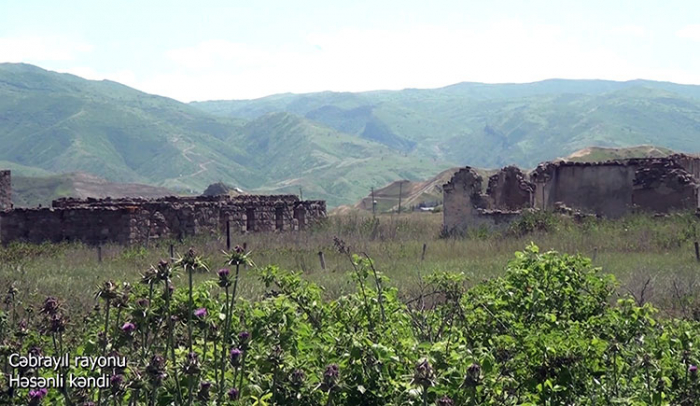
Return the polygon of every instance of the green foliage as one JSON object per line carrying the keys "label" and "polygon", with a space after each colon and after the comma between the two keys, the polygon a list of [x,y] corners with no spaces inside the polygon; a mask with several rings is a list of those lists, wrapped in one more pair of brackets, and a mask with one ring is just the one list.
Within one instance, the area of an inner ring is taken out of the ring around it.
{"label": "green foliage", "polygon": [[508,228],[507,233],[516,236],[522,236],[536,232],[552,232],[556,231],[559,224],[559,217],[557,214],[547,211],[536,210],[532,211],[526,211],[515,221]]}
{"label": "green foliage", "polygon": [[[403,301],[369,257],[350,254],[340,239],[335,244],[349,259],[357,290],[334,300],[323,299],[323,289],[295,274],[271,265],[254,271],[264,286],[264,293],[254,301],[230,299],[231,272],[218,271],[218,280],[166,289],[179,272],[190,272],[205,263],[192,250],[174,266],[164,261],[144,274],[141,285],[104,283],[98,292],[103,304],[78,323],[61,324],[74,318],[61,302],[48,298],[39,312],[26,312],[11,289],[0,316],[1,365],[5,365],[5,373],[18,373],[3,362],[10,353],[26,354],[30,348],[40,347],[43,354],[59,354],[69,348],[73,355],[98,356],[112,351],[127,357],[130,365],[121,371],[123,384],[113,382],[109,390],[49,390],[43,404],[65,404],[99,399],[110,404],[163,404],[192,402],[196,404],[301,405],[423,405],[658,404],[691,405],[699,394],[700,384],[696,367],[700,359],[700,322],[660,318],[652,305],[637,306],[632,299],[611,300],[616,282],[584,257],[541,251],[532,244],[510,261],[504,276],[468,288],[465,274],[436,273],[423,277],[419,296]],[[27,390],[7,391],[7,381],[2,381],[1,404],[27,404],[30,395]],[[226,261],[238,263],[236,276],[250,253],[233,250]],[[72,367],[57,372],[96,376],[102,372]],[[38,369],[40,376],[52,376],[52,370]]]}

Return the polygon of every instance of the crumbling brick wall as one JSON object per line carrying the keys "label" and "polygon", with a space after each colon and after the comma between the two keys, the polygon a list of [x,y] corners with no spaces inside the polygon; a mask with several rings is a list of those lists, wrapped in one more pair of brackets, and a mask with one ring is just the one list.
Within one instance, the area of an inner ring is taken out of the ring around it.
{"label": "crumbling brick wall", "polygon": [[[482,194],[482,185],[483,179],[473,168],[465,167],[457,172],[447,184],[443,185],[443,223],[446,233],[462,233],[471,228],[477,227],[499,228],[506,226],[520,215],[518,210],[511,210],[506,207],[499,207],[498,204],[509,205],[514,207],[523,202],[522,208],[529,206],[530,199],[529,194],[523,199],[522,190],[508,191],[503,190],[503,187],[515,187],[520,189],[518,170],[506,169],[490,178],[489,187],[486,194]],[[527,185],[526,189],[531,186]]]}
{"label": "crumbling brick wall", "polygon": [[297,197],[292,195],[262,196],[246,195],[237,197],[225,196],[170,197],[156,199],[83,199],[65,198],[54,201],[51,208],[14,210],[0,214],[3,226],[0,230],[0,240],[4,243],[14,240],[23,240],[31,242],[77,240],[92,244],[110,241],[127,244],[164,238],[180,238],[197,235],[224,233],[228,224],[234,232],[282,231],[303,229],[326,216],[325,201],[299,201]]}
{"label": "crumbling brick wall", "polygon": [[698,207],[698,186],[700,178],[696,178],[674,159],[657,159],[636,162],[637,168],[634,184],[632,203],[634,207],[659,213],[664,213],[674,210],[680,210]]}
{"label": "crumbling brick wall", "polygon": [[700,158],[683,154],[674,154],[667,158],[673,161],[680,166],[687,172],[692,175],[696,182],[700,182]]}
{"label": "crumbling brick wall", "polygon": [[7,170],[0,170],[0,211],[9,210],[12,208],[12,198],[11,175],[11,171]]}
{"label": "crumbling brick wall", "polygon": [[473,168],[466,167],[461,169],[453,175],[449,182],[443,185],[443,217],[444,227],[449,231],[467,229],[477,216],[477,209],[484,208],[485,203],[481,196],[482,184],[483,179]]}
{"label": "crumbling brick wall", "polygon": [[526,175],[518,168],[514,166],[507,166],[494,175],[489,178],[487,193],[494,208],[498,209],[511,211],[520,210],[524,208],[531,207],[532,201],[532,196],[535,188],[533,184],[528,180]]}

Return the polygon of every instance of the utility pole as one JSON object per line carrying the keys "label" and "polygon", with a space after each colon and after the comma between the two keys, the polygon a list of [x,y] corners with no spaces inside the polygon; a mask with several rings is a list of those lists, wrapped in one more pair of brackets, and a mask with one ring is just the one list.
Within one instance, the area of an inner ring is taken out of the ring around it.
{"label": "utility pole", "polygon": [[403,181],[400,181],[399,186],[399,197],[398,210],[398,214],[402,213],[401,212],[401,208],[402,192],[402,187]]}
{"label": "utility pole", "polygon": [[371,191],[371,201],[373,218],[376,217],[376,202],[374,193],[374,189],[372,186]]}
{"label": "utility pole", "polygon": [[302,187],[300,186],[299,188],[299,192],[300,200],[304,200],[303,199]]}

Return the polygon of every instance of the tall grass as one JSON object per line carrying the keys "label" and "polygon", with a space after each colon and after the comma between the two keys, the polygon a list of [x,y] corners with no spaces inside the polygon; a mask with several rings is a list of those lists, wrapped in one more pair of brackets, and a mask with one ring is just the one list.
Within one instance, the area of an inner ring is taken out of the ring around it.
{"label": "tall grass", "polygon": [[[584,219],[579,221],[546,213],[524,218],[504,231],[473,230],[462,238],[441,238],[442,215],[426,213],[407,213],[376,216],[354,215],[333,216],[307,231],[234,235],[234,245],[246,243],[257,266],[275,264],[286,269],[303,271],[306,278],[323,286],[328,297],[335,297],[353,290],[354,286],[349,275],[347,258],[334,250],[333,237],[339,237],[355,252],[366,252],[404,297],[410,297],[418,290],[418,275],[438,271],[463,272],[473,283],[502,274],[513,254],[532,241],[543,249],[582,254],[594,258],[594,264],[618,277],[620,294],[631,292],[642,301],[650,301],[669,311],[691,313],[693,304],[700,298],[693,287],[700,284],[700,265],[694,258],[693,242],[700,239],[700,219],[692,213],[680,213],[662,217],[635,213],[618,220]],[[178,241],[153,241],[147,246],[102,246],[102,263],[98,262],[96,249],[82,244],[50,244],[34,245],[15,243],[0,249],[0,286],[18,285],[24,303],[39,303],[47,294],[65,298],[72,308],[91,309],[94,304],[89,294],[105,279],[135,282],[149,266],[169,257],[169,245],[173,244],[176,252],[182,254],[192,246],[212,265],[222,262],[225,239],[221,236],[207,236]],[[263,291],[248,268],[241,273],[246,289],[240,295],[251,298]],[[194,274],[195,280],[212,279],[214,275]],[[326,270],[321,269],[319,252],[325,256]],[[427,245],[425,259],[421,261],[423,244]]]}

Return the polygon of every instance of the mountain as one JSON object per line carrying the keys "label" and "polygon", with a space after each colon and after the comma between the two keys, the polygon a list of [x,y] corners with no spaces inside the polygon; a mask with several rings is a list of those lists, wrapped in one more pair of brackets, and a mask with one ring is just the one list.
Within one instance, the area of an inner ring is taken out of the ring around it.
{"label": "mountain", "polygon": [[[432,162],[418,158],[404,156],[383,144],[346,134],[288,113],[270,113],[248,123],[242,130],[245,135],[241,141],[241,146],[252,158],[247,167],[269,180],[268,185],[257,190],[266,192],[298,193],[300,186],[303,196],[326,199],[332,207],[347,202],[346,195],[362,196],[374,185],[404,178],[413,179],[428,176],[437,169],[443,169],[448,164]],[[274,138],[268,134],[275,134]]]}
{"label": "mountain", "polygon": [[558,156],[565,156],[588,146],[615,147],[650,144],[681,151],[694,152],[700,150],[697,140],[700,133],[700,86],[638,80],[626,82],[573,80],[549,80],[527,84],[491,84],[463,83],[438,89],[364,92],[355,94],[327,92],[297,95],[287,94],[254,100],[198,102],[192,105],[213,114],[244,119],[255,119],[271,111],[285,111],[382,144],[411,156],[458,164],[492,168],[512,164],[529,167]]}
{"label": "mountain", "polygon": [[129,197],[136,197],[153,198],[174,195],[173,191],[163,188],[140,184],[116,183],[85,173],[72,173],[68,174],[34,177],[12,175],[12,199],[15,207],[23,207],[50,206],[52,200],[62,197],[70,197],[85,198],[89,197],[100,198],[110,197],[114,198]]}
{"label": "mountain", "polygon": [[19,168],[23,174],[44,175],[79,171],[94,174],[112,181],[145,183],[191,193],[203,191],[209,184],[221,181],[252,192],[271,193],[297,193],[300,186],[307,198],[327,199],[330,206],[357,199],[375,182],[384,182],[403,177],[415,178],[449,166],[447,162],[421,162],[381,143],[343,132],[288,113],[273,113],[251,120],[221,117],[171,99],[147,94],[111,81],[90,81],[71,75],[52,72],[27,64],[0,64],[0,138],[3,148],[0,152],[0,167]]}
{"label": "mountain", "polygon": [[236,146],[225,141],[241,127],[236,120],[218,118],[182,103],[169,99],[140,92],[117,83],[108,81],[89,81],[72,75],[55,73],[26,64],[0,64],[0,142],[4,146],[0,152],[0,159],[56,173],[82,171],[105,177],[113,181],[150,183],[181,190],[203,189],[206,185],[219,178],[232,179],[241,184],[253,183],[256,177],[244,167],[244,159],[231,159],[241,156]]}
{"label": "mountain", "polygon": [[23,64],[0,64],[0,168],[12,168],[18,176],[45,176],[76,172],[90,173],[113,182],[148,184],[179,192],[199,193],[212,183],[222,182],[251,193],[295,193],[307,198],[327,200],[329,207],[355,202],[371,190],[398,180],[417,181],[449,168],[467,165],[495,169],[512,163],[526,168],[588,147],[624,147],[645,144],[691,153],[700,150],[700,87],[640,80],[627,82],[566,80],[560,79],[524,84],[461,83],[438,89],[413,89],[356,93],[334,92],[276,95],[254,100],[187,103],[144,93],[112,81],[92,81]]}

